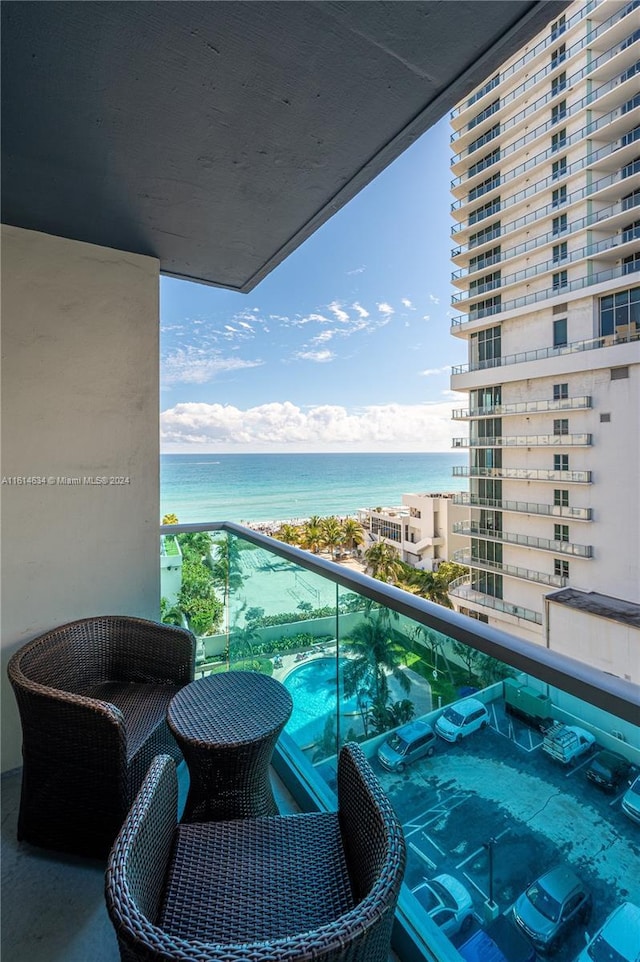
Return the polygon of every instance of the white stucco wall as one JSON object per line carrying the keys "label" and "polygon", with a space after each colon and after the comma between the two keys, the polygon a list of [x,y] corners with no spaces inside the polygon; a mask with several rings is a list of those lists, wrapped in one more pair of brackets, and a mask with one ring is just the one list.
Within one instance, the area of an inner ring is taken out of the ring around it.
{"label": "white stucco wall", "polygon": [[159,275],[158,260],[5,226],[2,231],[2,479],[31,476],[49,478],[129,478],[124,484],[2,484],[2,769],[19,766],[21,736],[14,696],[6,677],[6,661],[20,645],[50,627],[93,614],[123,613],[156,618],[159,610],[159,434],[158,423],[159,369]]}
{"label": "white stucco wall", "polygon": [[640,629],[631,624],[627,624],[551,601],[547,601],[548,645],[553,650],[570,656],[603,671],[640,684]]}

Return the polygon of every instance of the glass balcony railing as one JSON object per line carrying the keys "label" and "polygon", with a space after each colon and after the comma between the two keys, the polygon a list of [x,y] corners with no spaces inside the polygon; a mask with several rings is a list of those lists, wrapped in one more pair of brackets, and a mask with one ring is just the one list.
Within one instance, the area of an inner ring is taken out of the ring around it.
{"label": "glass balcony railing", "polygon": [[493,560],[475,557],[470,549],[461,549],[453,553],[452,560],[457,563],[481,570],[497,571],[508,576],[545,585],[556,588],[563,588],[568,582],[568,578],[558,575],[552,575],[547,573],[520,567]]}
{"label": "glass balcony railing", "polygon": [[582,396],[578,397],[516,402],[469,409],[453,409],[452,414],[452,420],[467,420],[471,419],[497,416],[524,415],[591,408],[591,397]]}
{"label": "glass balcony railing", "polygon": [[[637,726],[637,687],[625,681],[354,571],[232,523],[162,527],[162,534],[177,534],[184,560],[182,585],[172,606],[163,603],[164,619],[190,625],[199,637],[198,675],[234,669],[260,671],[279,679],[293,695],[294,709],[274,757],[274,767],[305,809],[335,805],[336,753],[347,738],[360,742],[401,820],[408,843],[408,864],[394,931],[394,947],[402,961],[460,962],[460,944],[477,935],[495,913],[509,915],[513,904],[533,879],[559,862],[575,869],[593,896],[592,926],[595,931],[619,902],[622,879],[629,899],[640,903],[640,866],[633,855],[637,828],[621,810],[619,798],[601,794],[580,770],[566,770],[541,751],[541,723],[554,719],[588,728],[602,748],[618,750],[630,764],[640,764],[640,737]],[[423,881],[452,876],[465,909],[439,927]],[[583,925],[572,931],[558,948],[553,962],[571,962],[584,943]],[[477,702],[479,714],[458,731],[470,696]],[[429,738],[408,756],[416,732]],[[519,701],[531,693],[529,724]],[[520,610],[494,599],[514,614]]]}
{"label": "glass balcony railing", "polygon": [[504,600],[474,588],[471,583],[471,578],[467,576],[453,582],[450,588],[450,594],[455,598],[478,604],[480,606],[503,612],[517,618],[537,624],[542,626],[542,613]]}
{"label": "glass balcony railing", "polygon": [[[569,91],[577,84],[611,59],[621,50],[622,44],[618,42],[594,60],[573,73],[560,84],[554,85],[540,97],[500,124],[500,134],[503,135],[546,106],[564,91]],[[535,75],[510,93],[500,101],[490,105],[464,128],[453,132],[450,137],[450,144],[455,144],[464,137],[476,126],[496,113],[509,103],[517,100],[523,92],[557,69],[560,64],[549,63]],[[631,72],[613,77],[591,90],[582,98],[573,102],[568,109],[567,116],[578,113],[590,106],[595,105],[599,99],[633,76]],[[569,50],[561,63],[566,64],[575,52],[583,46],[583,41],[576,44],[576,50]],[[459,152],[457,156],[462,157],[464,152]]]}
{"label": "glass balcony railing", "polygon": [[526,435],[491,437],[452,438],[452,447],[513,447],[584,446],[590,446],[592,442],[592,434],[583,433],[579,434]]}
{"label": "glass balcony railing", "polygon": [[624,334],[609,335],[570,343],[561,347],[555,347],[543,348],[512,354],[464,365],[457,365],[452,367],[452,375],[487,369],[570,354],[591,350],[610,347],[625,343],[637,341],[640,337],[640,329]]}
{"label": "glass balcony railing", "polygon": [[[558,121],[573,116],[578,116],[584,109],[584,105],[580,100],[574,104],[570,105],[560,118],[551,118],[500,149],[500,160],[507,158],[550,131],[558,127]],[[598,132],[603,132],[608,125],[631,109],[620,106],[595,119],[585,127],[571,134],[566,140],[567,145],[576,143],[585,137],[592,137]],[[476,151],[502,134],[506,125],[496,124],[485,133],[479,137],[463,150],[452,156],[450,163],[453,168],[471,155]]]}
{"label": "glass balcony railing", "polygon": [[536,515],[582,521],[592,521],[592,508],[575,507],[567,505],[560,505],[482,497],[466,492],[461,492],[453,495],[453,503],[472,507],[496,509],[507,512]]}
{"label": "glass balcony railing", "polygon": [[[613,235],[599,241],[574,250],[559,254],[556,257],[524,269],[496,278],[484,282],[481,278],[471,284],[468,290],[453,295],[451,299],[451,306],[467,305],[471,316],[474,310],[473,305],[469,306],[471,302],[489,292],[498,290],[502,292],[508,287],[545,274],[551,274],[581,260],[610,252],[609,260],[615,260],[621,256],[618,249],[620,244],[625,242],[622,235]],[[630,235],[636,232],[630,229]],[[630,236],[628,240],[636,239]],[[506,257],[501,260],[506,262]]]}
{"label": "glass balcony railing", "polygon": [[[558,177],[548,176],[508,196],[504,196],[504,180],[499,185],[502,192],[500,198],[488,201],[479,211],[470,211],[467,220],[453,226],[450,236],[455,237],[460,233],[471,229],[480,221],[497,213],[505,214],[512,208],[522,204],[539,194],[544,194],[555,185],[566,181],[566,174]],[[559,207],[565,208],[582,201],[593,197],[600,192],[616,184],[620,185],[620,194],[626,189],[624,182],[630,175],[621,170],[606,175],[568,194],[561,204],[552,202],[543,203],[532,211],[509,223],[509,229],[518,229],[545,217],[551,213],[557,213]],[[456,202],[451,205],[453,211],[469,206],[469,201]],[[588,165],[578,162],[571,166],[579,167]]]}
{"label": "glass balcony railing", "polygon": [[[551,46],[559,42],[560,32],[554,36],[550,34],[538,43],[534,47],[473,94],[466,102],[453,109],[450,113],[450,118],[454,119],[505,80],[517,73],[524,66]],[[584,4],[566,23],[563,34],[589,15],[590,11],[599,4]],[[586,39],[578,42],[570,51],[572,55],[576,53],[586,45]],[[605,21],[609,26],[621,19],[619,13]],[[539,79],[536,73],[530,82],[535,83]]]}
{"label": "glass balcony railing", "polygon": [[[480,301],[470,307],[467,319],[470,322],[554,298],[585,289],[604,282],[627,276],[640,270],[640,263],[635,262],[623,263],[618,266],[592,274],[588,273],[576,278],[569,280],[563,262],[557,265],[558,280],[552,276],[552,286],[537,291],[531,294],[495,303],[495,298],[489,299],[494,301],[489,308],[480,307],[484,302]],[[452,323],[452,328],[459,326],[465,321],[455,317]]]}
{"label": "glass balcony railing", "polygon": [[557,482],[592,484],[591,471],[569,471],[545,469],[513,468],[481,467],[467,466],[453,466],[453,476],[460,477],[500,478],[513,480]]}
{"label": "glass balcony railing", "polygon": [[568,541],[550,539],[499,530],[483,527],[475,521],[461,521],[454,523],[452,530],[456,533],[471,536],[477,536],[496,541],[557,553],[570,555],[587,559],[592,557],[593,551],[592,546],[588,545],[575,544]]}
{"label": "glass balcony railing", "polygon": [[[551,231],[506,250],[501,261],[521,254],[550,242],[563,235],[597,225],[638,205],[632,196],[624,200],[591,212],[586,216],[572,221],[561,231]],[[475,250],[488,243],[540,218],[542,208],[506,224],[501,223],[485,231],[481,231],[467,244],[461,244],[451,249],[451,257],[457,257]],[[629,144],[640,140],[640,125],[629,133]],[[602,152],[603,157],[613,153],[621,144],[607,146],[606,153]],[[454,279],[467,275],[462,272],[453,275]],[[457,231],[462,229],[459,225]],[[467,269],[467,274],[472,272]]]}

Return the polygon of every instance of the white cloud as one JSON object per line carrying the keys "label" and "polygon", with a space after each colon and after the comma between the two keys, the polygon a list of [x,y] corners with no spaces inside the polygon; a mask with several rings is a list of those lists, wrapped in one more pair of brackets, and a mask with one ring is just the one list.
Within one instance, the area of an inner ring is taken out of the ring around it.
{"label": "white cloud", "polygon": [[311,339],[311,344],[318,344],[325,343],[333,339],[337,332],[336,330],[330,329],[325,329],[316,336]]}
{"label": "white cloud", "polygon": [[334,360],[335,356],[330,350],[326,349],[324,350],[314,351],[310,350],[306,351],[301,351],[294,355],[297,359],[311,361],[318,363],[325,363]]}
{"label": "white cloud", "polygon": [[338,301],[334,301],[328,305],[328,309],[335,317],[339,322],[345,323],[349,321],[349,317],[348,313],[343,310],[341,305]]}
{"label": "white cloud", "polygon": [[426,314],[425,316],[424,314],[422,319],[426,321],[430,320],[430,315]]}
{"label": "white cloud", "polygon": [[440,299],[432,294],[429,294],[429,301],[434,304],[438,304],[440,303]]}
{"label": "white cloud", "polygon": [[450,371],[450,367],[451,366],[447,365],[439,368],[431,368],[425,369],[419,372],[419,376],[423,376],[426,377],[435,375],[439,375]]}
{"label": "white cloud", "polygon": [[261,360],[245,360],[238,358],[225,357],[215,350],[199,348],[190,346],[186,348],[178,348],[164,358],[162,364],[162,380],[164,384],[186,383],[201,384],[214,380],[217,376],[225,372],[260,366],[265,362]]}
{"label": "white cloud", "polygon": [[304,409],[286,401],[268,403],[244,410],[228,405],[197,403],[181,403],[161,413],[162,444],[165,450],[204,450],[208,447],[216,451],[261,450],[414,451],[450,450],[452,437],[461,431],[451,420],[452,405],[450,401],[415,405],[390,404],[370,406],[350,411],[340,405],[319,405]]}
{"label": "white cloud", "polygon": [[364,319],[370,316],[369,312],[364,308],[357,302],[354,302],[352,306],[357,312],[360,318]]}
{"label": "white cloud", "polygon": [[386,302],[377,303],[377,307],[380,313],[387,315],[395,314],[394,308]]}
{"label": "white cloud", "polygon": [[347,271],[346,274],[349,275],[356,275],[364,272],[367,269],[363,266],[360,267],[352,270]]}
{"label": "white cloud", "polygon": [[412,310],[416,310],[411,300],[407,298],[401,298],[401,303],[407,308]]}

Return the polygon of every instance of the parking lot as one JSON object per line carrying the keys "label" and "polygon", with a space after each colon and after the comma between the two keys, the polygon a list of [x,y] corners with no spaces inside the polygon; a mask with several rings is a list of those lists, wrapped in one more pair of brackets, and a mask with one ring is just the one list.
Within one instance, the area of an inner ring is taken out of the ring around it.
{"label": "parking lot", "polygon": [[[493,897],[501,912],[508,911],[515,900],[538,875],[558,865],[568,865],[590,889],[594,905],[587,929],[592,935],[614,908],[626,899],[640,906],[640,829],[619,808],[626,785],[615,796],[603,793],[585,778],[589,757],[567,769],[541,752],[542,736],[504,714],[499,702],[490,706],[491,727],[471,735],[458,745],[438,740],[433,756],[414,763],[402,774],[389,774],[374,761],[377,772],[403,824],[409,853],[406,881],[410,889],[423,879],[446,873],[461,881],[472,895],[479,925],[483,919],[483,906],[489,897],[489,842],[493,838]],[[585,928],[575,927],[553,957],[558,962],[571,962],[584,946]]]}

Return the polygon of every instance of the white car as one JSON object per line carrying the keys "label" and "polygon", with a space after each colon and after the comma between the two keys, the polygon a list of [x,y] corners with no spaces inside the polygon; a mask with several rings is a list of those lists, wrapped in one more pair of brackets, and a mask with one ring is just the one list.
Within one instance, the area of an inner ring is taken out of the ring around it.
{"label": "white car", "polygon": [[627,790],[624,795],[621,803],[622,809],[626,815],[634,821],[640,824],[640,775],[638,775]]}
{"label": "white car", "polygon": [[460,882],[450,875],[442,874],[430,880],[425,879],[412,889],[412,893],[434,922],[449,938],[470,928],[474,916],[472,899],[468,891]]}
{"label": "white car", "polygon": [[437,720],[435,726],[436,733],[448,742],[458,742],[464,737],[481,728],[485,728],[489,723],[489,716],[485,705],[476,699],[471,698],[447,707]]}
{"label": "white car", "polygon": [[640,907],[630,902],[624,902],[609,915],[602,926],[575,960],[575,962],[640,962]]}

